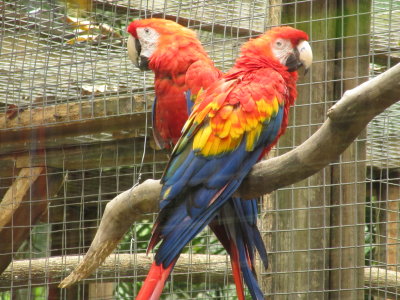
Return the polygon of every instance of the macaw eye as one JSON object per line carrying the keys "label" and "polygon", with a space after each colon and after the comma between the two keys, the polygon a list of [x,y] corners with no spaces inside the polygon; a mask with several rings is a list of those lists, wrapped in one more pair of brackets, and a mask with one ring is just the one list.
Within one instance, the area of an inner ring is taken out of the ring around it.
{"label": "macaw eye", "polygon": [[149,34],[150,30],[148,28],[144,28],[144,32],[147,34]]}
{"label": "macaw eye", "polygon": [[275,47],[278,49],[282,49],[285,45],[284,40],[280,39],[279,39],[275,41]]}

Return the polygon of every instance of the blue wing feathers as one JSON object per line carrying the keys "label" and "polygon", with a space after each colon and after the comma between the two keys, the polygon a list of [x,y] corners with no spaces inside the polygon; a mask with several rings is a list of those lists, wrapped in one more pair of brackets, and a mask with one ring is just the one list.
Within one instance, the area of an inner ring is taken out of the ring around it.
{"label": "blue wing feathers", "polygon": [[191,114],[194,103],[191,98],[191,92],[192,91],[188,90],[185,92],[185,96],[187,107],[187,112],[189,116]]}
{"label": "blue wing feathers", "polygon": [[[186,221],[179,224],[178,228],[171,226],[163,226],[163,228],[171,232],[169,234],[164,236],[155,257],[157,264],[163,263],[166,268],[175,258],[181,252],[183,247],[199,233],[215,216],[217,212],[226,201],[236,190],[239,186],[243,178],[239,180],[237,179],[232,180],[223,191],[215,202],[202,209],[195,219],[189,217],[189,212],[185,212],[188,218],[179,219]],[[256,157],[253,163],[248,165],[248,172],[262,151],[262,147],[256,151],[252,152],[252,156]],[[181,213],[182,209],[175,209],[174,212]],[[216,194],[218,190],[213,190],[211,194]],[[207,198],[207,205],[210,198]],[[187,206],[183,202],[181,205]]]}
{"label": "blue wing feathers", "polygon": [[[231,207],[232,212],[225,214],[231,217],[233,221],[221,220],[229,224],[223,224],[226,228],[224,233],[234,240],[238,250],[241,270],[245,281],[254,299],[263,299],[255,277],[253,263],[255,249],[259,252],[264,265],[268,266],[267,253],[256,224],[257,220],[257,204],[255,199],[243,201],[232,196],[252,167],[259,159],[266,145],[273,142],[279,134],[283,116],[283,107],[281,107],[276,116],[265,125],[257,142],[252,151],[246,151],[245,138],[236,149],[217,157],[204,157],[192,150],[193,138],[185,139],[185,145],[176,152],[171,160],[163,179],[161,210],[156,222],[154,241],[162,240],[155,256],[156,263],[167,267],[176,260],[185,245],[191,240],[215,218],[219,216],[220,210],[227,202]],[[189,132],[195,129],[189,128]]]}
{"label": "blue wing feathers", "polygon": [[[259,158],[264,148],[265,142],[272,142],[278,134],[283,114],[283,109],[280,109],[275,119],[273,119],[262,133],[259,140],[261,140],[252,152],[246,152],[244,148],[244,142],[234,151],[211,161],[199,156],[193,156],[192,152],[188,155],[182,165],[176,169],[177,176],[173,175],[165,179],[165,184],[163,189],[171,187],[171,190],[166,200],[163,201],[162,207],[165,209],[172,204],[174,209],[167,209],[165,213],[159,215],[164,215],[171,212],[174,215],[167,217],[175,221],[164,224],[160,223],[163,240],[157,252],[156,257],[157,263],[163,263],[166,267],[181,252],[182,248],[208,224],[215,216],[218,210],[231,196],[239,186],[242,181]],[[188,188],[187,183],[193,184],[192,179],[199,180],[196,176],[201,177],[203,180],[201,185]],[[223,186],[227,186],[212,205],[209,201]],[[202,173],[198,172],[193,175],[195,171],[199,169],[202,165]],[[208,173],[210,179],[204,182],[208,171],[213,174]],[[193,206],[185,204],[186,201],[192,201]],[[217,168],[221,164],[226,164],[225,168]],[[181,204],[171,203],[171,199],[177,202],[181,201]],[[175,214],[180,214],[180,218],[175,218]],[[221,176],[224,180],[218,180],[218,175]],[[179,194],[180,200],[174,198]],[[185,167],[184,171],[181,171],[183,164]],[[238,156],[242,160],[237,160]],[[178,222],[181,222],[177,228]]]}

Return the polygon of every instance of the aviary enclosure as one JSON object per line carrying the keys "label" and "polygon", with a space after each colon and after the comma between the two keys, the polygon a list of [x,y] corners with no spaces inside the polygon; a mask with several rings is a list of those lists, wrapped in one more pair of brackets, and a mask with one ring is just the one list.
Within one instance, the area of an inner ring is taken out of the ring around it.
{"label": "aviary enclosure", "polygon": [[[153,16],[170,19],[195,30],[217,66],[224,71],[231,67],[242,43],[275,25],[289,24],[309,33],[315,61],[309,73],[299,79],[299,99],[291,112],[290,128],[269,157],[279,156],[297,147],[313,134],[327,118],[328,109],[349,90],[400,63],[400,2],[395,0],[318,0],[310,1],[258,0],[194,1],[86,0],[74,1],[48,0],[7,0],[0,3],[0,299],[131,299],[137,292],[151,262],[151,254],[147,257],[145,253],[156,208],[144,208],[132,216],[133,224],[119,243],[116,239],[109,245],[104,263],[94,255],[89,266],[83,259],[94,238],[107,204],[121,193],[146,180],[160,178],[168,158],[167,153],[156,149],[152,138],[150,112],[153,99],[152,73],[136,70],[126,56],[126,25],[133,19]],[[398,102],[375,117],[343,154],[313,176],[275,191],[261,198],[259,224],[270,255],[270,268],[266,271],[260,265],[258,278],[267,299],[397,299],[400,293],[400,239],[399,203],[400,199],[400,106]],[[205,230],[186,249],[163,293],[163,299],[236,299],[228,256],[209,230]],[[68,288],[57,288],[61,281],[75,271],[87,271],[80,279],[69,277]]]}

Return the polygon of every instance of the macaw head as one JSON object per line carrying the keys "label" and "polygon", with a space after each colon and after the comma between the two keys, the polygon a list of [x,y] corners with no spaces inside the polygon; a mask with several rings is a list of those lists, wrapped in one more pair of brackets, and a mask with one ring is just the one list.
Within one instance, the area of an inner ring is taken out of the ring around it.
{"label": "macaw head", "polygon": [[303,31],[287,26],[283,27],[275,27],[257,38],[251,40],[243,45],[241,51],[242,55],[250,56],[254,56],[271,59],[278,62],[282,65],[286,66],[289,72],[293,72],[303,66],[306,72],[312,63],[313,57],[311,48],[308,42],[308,35]]}
{"label": "macaw head", "polygon": [[207,56],[197,37],[195,32],[170,20],[153,18],[149,19],[136,20],[130,23],[127,29],[129,35],[127,43],[128,55],[130,59],[136,66],[142,70],[150,70],[157,71],[163,68],[168,68],[174,70],[187,67],[183,62],[194,58],[195,55],[202,55]]}

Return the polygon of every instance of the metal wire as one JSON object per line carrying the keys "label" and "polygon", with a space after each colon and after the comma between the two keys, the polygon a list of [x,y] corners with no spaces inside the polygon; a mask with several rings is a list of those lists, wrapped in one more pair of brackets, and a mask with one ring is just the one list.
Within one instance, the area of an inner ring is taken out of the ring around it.
{"label": "metal wire", "polygon": [[[285,153],[302,143],[324,122],[327,110],[349,88],[379,74],[400,61],[400,2],[395,0],[351,1],[206,0],[148,0],[92,0],[93,9],[84,11],[73,6],[71,1],[18,0],[0,2],[0,200],[10,194],[15,203],[20,200],[27,213],[23,218],[16,213],[0,234],[7,244],[0,240],[0,264],[8,263],[12,280],[0,282],[0,299],[131,299],[137,292],[144,277],[138,268],[139,255],[145,252],[155,214],[145,215],[142,221],[136,222],[120,243],[113,257],[117,263],[123,254],[130,254],[132,269],[127,271],[117,264],[111,274],[98,269],[93,279],[84,280],[66,291],[55,287],[72,269],[65,259],[86,252],[97,229],[106,204],[117,195],[144,179],[161,177],[168,157],[151,145],[151,122],[147,122],[153,96],[153,75],[135,69],[126,56],[126,26],[133,19],[155,16],[173,19],[195,30],[217,67],[226,72],[233,64],[242,43],[269,28],[280,24],[298,27],[308,32],[315,55],[314,65],[309,74],[298,81],[299,98],[291,113],[287,133],[269,156]],[[399,260],[400,140],[400,105],[394,105],[373,120],[346,153],[319,173],[297,184],[280,189],[260,201],[260,227],[269,251],[271,266],[267,271],[258,266],[258,279],[267,299],[396,299],[400,285],[397,276]],[[237,299],[231,274],[229,259],[213,234],[206,230],[185,248],[189,263],[172,275],[164,290],[163,299]],[[16,276],[17,261],[27,261],[32,266],[36,259],[45,259],[44,271],[38,275],[29,266],[27,280],[21,281]],[[122,119],[126,115],[142,121],[110,129],[103,123]],[[217,274],[211,258],[221,255],[225,270]],[[54,273],[54,258],[60,258],[61,271]],[[201,254],[204,259],[199,267],[196,263]],[[18,196],[18,191],[25,189],[24,197]],[[374,274],[381,274],[381,281],[377,282]],[[369,50],[362,47],[367,39]],[[41,208],[41,198],[48,202]],[[23,177],[32,181],[23,184]]]}

